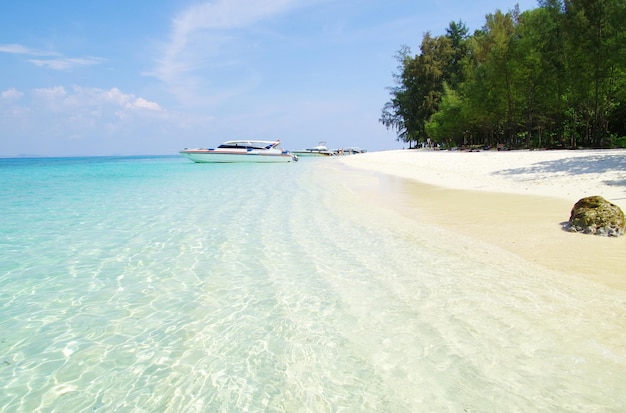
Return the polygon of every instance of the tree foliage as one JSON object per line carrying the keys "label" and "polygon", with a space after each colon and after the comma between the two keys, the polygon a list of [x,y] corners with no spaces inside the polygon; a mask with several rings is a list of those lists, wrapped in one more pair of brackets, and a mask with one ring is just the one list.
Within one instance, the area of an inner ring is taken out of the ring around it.
{"label": "tree foliage", "polygon": [[406,45],[397,54],[399,74],[393,75],[397,86],[390,88],[391,100],[385,104],[380,121],[387,127],[396,130],[398,139],[410,143],[431,140],[449,145],[477,144],[484,145],[504,144],[516,147],[610,147],[626,135],[626,3],[622,0],[540,0],[538,8],[521,13],[517,7],[505,13],[499,10],[487,15],[484,26],[472,34],[462,22],[452,22],[443,36],[424,35],[419,54],[413,55]]}

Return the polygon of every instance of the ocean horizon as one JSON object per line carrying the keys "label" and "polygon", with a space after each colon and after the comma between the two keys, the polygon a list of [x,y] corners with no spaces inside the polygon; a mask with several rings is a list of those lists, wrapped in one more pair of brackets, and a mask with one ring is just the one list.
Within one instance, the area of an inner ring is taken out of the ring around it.
{"label": "ocean horizon", "polygon": [[623,339],[625,293],[587,280],[558,274],[506,252],[450,232],[407,212],[410,202],[401,180],[350,169],[329,158],[303,160],[287,164],[195,164],[181,157],[164,155],[57,158],[0,158],[0,382],[0,412],[374,412],[455,411],[461,412],[540,411],[618,412],[626,410],[626,357]]}

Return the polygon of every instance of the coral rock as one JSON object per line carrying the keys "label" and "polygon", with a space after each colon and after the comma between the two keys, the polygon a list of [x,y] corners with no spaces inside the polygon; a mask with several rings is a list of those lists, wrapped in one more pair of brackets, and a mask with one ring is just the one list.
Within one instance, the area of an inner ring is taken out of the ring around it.
{"label": "coral rock", "polygon": [[625,217],[623,212],[618,206],[613,204],[600,196],[590,196],[579,200],[573,207],[568,223],[568,230],[572,232],[582,232],[586,234],[592,234],[604,236],[619,236],[623,235],[626,228]]}

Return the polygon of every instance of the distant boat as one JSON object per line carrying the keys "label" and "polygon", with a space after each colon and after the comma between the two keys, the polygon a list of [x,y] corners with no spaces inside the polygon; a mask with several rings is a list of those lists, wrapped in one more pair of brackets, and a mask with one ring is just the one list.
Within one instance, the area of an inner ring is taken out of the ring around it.
{"label": "distant boat", "polygon": [[347,147],[349,148],[344,148],[338,151],[339,156],[340,155],[351,155],[356,154],[365,153],[368,151],[367,150],[359,148],[360,147]]}
{"label": "distant boat", "polygon": [[186,148],[178,152],[183,156],[197,163],[223,163],[246,162],[271,163],[297,161],[297,156],[286,150],[279,148],[280,140],[270,141],[233,140],[224,142],[216,148],[202,148],[190,149]]}
{"label": "distant boat", "polygon": [[292,151],[292,153],[298,156],[310,157],[317,156],[334,156],[336,153],[333,151],[328,149],[325,142],[321,141],[316,147],[300,150]]}

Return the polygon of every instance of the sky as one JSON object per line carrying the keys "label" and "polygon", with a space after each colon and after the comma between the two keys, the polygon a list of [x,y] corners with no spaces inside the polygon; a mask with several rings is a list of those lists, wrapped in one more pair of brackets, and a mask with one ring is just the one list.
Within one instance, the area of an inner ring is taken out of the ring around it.
{"label": "sky", "polygon": [[389,89],[399,65],[393,56],[405,44],[416,54],[425,32],[441,36],[452,21],[462,21],[472,32],[485,24],[485,16],[498,10],[509,11],[518,3],[521,11],[537,8],[537,0],[237,0],[65,1],[30,0],[0,2],[0,156],[87,156],[176,154],[181,148],[211,147],[230,139],[281,140],[281,147],[291,150],[309,148],[324,140],[330,148],[359,147],[369,150],[399,149],[406,146],[379,122],[382,108],[390,98]]}

